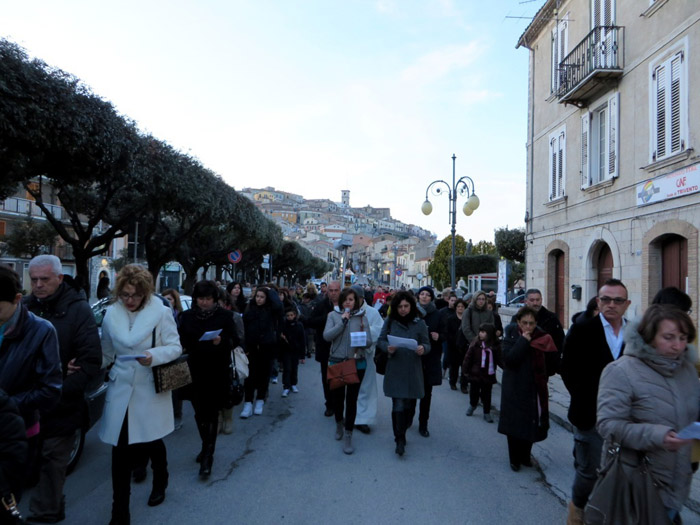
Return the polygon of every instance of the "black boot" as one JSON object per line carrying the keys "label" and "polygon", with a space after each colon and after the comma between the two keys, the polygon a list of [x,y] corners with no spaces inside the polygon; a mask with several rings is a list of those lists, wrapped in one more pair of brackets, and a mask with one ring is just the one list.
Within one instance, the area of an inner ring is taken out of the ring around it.
{"label": "black boot", "polygon": [[167,468],[167,459],[165,446],[161,440],[158,445],[154,444],[157,448],[152,454],[153,484],[152,491],[147,502],[149,506],[156,506],[162,503],[165,498],[165,492],[168,485],[169,474]]}
{"label": "black boot", "polygon": [[111,471],[113,491],[112,517],[109,525],[129,525],[130,521],[129,507],[130,499],[130,488],[132,468],[133,466],[131,453],[134,452],[126,446],[112,447],[112,462]]}
{"label": "black boot", "polygon": [[404,412],[392,412],[392,420],[393,428],[395,439],[396,444],[395,453],[400,456],[404,455],[406,442],[405,435],[406,430],[405,425],[405,416]]}
{"label": "black boot", "polygon": [[214,455],[216,439],[218,431],[218,421],[215,421],[207,425],[207,438],[203,445],[203,453],[199,473],[200,479],[206,479],[210,476],[213,463],[213,455]]}
{"label": "black boot", "polygon": [[130,525],[130,514],[128,510],[124,511],[120,510],[112,509],[112,516],[109,525]]}
{"label": "black boot", "polygon": [[196,457],[196,462],[201,464],[205,451],[205,445],[208,439],[208,423],[203,423],[197,420],[197,427],[200,437],[202,443],[200,451]]}

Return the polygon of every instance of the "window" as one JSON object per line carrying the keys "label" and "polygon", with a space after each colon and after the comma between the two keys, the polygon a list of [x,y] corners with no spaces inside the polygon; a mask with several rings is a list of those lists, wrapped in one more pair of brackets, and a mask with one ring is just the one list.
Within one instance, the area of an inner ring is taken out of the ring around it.
{"label": "window", "polygon": [[564,197],[566,160],[566,130],[564,126],[549,136],[549,200],[551,201]]}
{"label": "window", "polygon": [[619,176],[619,93],[616,93],[595,107],[593,111],[584,113],[581,119],[581,163],[582,189]]}
{"label": "window", "polygon": [[567,15],[560,21],[552,32],[551,47],[552,66],[551,69],[551,92],[556,94],[559,90],[561,70],[560,72],[560,64],[568,53],[568,12]]}
{"label": "window", "polygon": [[685,57],[685,49],[680,49],[651,65],[651,78],[650,101],[651,109],[650,134],[651,138],[650,151],[651,162],[659,161],[684,151],[687,146],[687,96],[688,92],[687,83],[687,69]]}

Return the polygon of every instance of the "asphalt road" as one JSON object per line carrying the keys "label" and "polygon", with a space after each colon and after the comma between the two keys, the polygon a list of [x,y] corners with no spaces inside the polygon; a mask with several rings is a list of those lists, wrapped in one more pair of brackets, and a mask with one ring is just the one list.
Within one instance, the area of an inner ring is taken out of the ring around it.
{"label": "asphalt road", "polygon": [[[390,418],[390,400],[382,395],[380,375],[379,416],[369,436],[354,431],[355,454],[343,455],[340,442],[334,441],[334,421],[324,416],[318,363],[312,360],[300,366],[300,393],[281,398],[281,385],[272,385],[264,414],[243,421],[237,417],[241,407],[236,408],[233,435],[219,435],[212,477],[204,483],[197,478],[198,466],[194,460],[200,445],[190,405],[186,403],[184,428],[167,437],[170,482],[165,502],[155,509],[145,505],[150,491],[151,474],[145,483],[132,486],[131,514],[133,524],[306,524],[313,523],[364,524],[486,523],[552,524],[565,522],[565,501],[571,474],[571,435],[556,425],[548,439],[533,450],[544,470],[525,468],[517,473],[510,471],[505,437],[497,433],[495,425],[483,421],[481,407],[471,419],[465,416],[467,396],[449,389],[446,382],[434,389],[429,438],[420,437],[416,425],[408,432],[406,454],[402,459],[395,455]],[[65,484],[67,524],[107,524],[111,514],[110,447],[100,442],[95,429],[89,433],[81,463]],[[544,476],[549,470],[559,487]],[[29,493],[20,506],[26,511]]]}

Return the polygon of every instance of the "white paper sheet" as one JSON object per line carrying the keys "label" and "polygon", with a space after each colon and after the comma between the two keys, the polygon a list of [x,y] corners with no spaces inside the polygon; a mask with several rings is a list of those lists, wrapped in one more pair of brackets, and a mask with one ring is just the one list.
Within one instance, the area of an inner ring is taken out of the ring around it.
{"label": "white paper sheet", "polygon": [[200,337],[199,341],[209,341],[214,339],[219,336],[222,331],[222,329],[211,331],[206,332]]}
{"label": "white paper sheet", "polygon": [[122,361],[130,360],[134,360],[144,358],[148,357],[147,356],[143,354],[135,355],[129,354],[127,355],[118,355],[117,358],[119,360],[124,360]]}
{"label": "white paper sheet", "polygon": [[418,346],[416,339],[405,338],[388,335],[388,342],[389,346],[395,346],[393,347],[403,348],[411,350],[416,350]]}
{"label": "white paper sheet", "polygon": [[682,439],[700,439],[700,422],[694,422],[681,430],[678,434],[678,437]]}
{"label": "white paper sheet", "polygon": [[367,336],[366,332],[350,332],[350,340],[351,338],[350,345],[352,347],[356,347],[363,348],[367,346]]}

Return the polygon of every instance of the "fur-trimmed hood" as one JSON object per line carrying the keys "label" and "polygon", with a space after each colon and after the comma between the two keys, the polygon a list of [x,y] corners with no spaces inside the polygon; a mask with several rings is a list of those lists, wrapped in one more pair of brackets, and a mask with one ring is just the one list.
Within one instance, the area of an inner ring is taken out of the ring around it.
{"label": "fur-trimmed hood", "polygon": [[698,351],[695,345],[689,343],[685,351],[677,358],[672,358],[661,356],[654,347],[644,342],[642,337],[638,330],[640,319],[636,319],[628,322],[625,328],[625,342],[624,355],[639,358],[664,376],[672,376],[683,360],[690,363],[694,366],[698,359]]}

